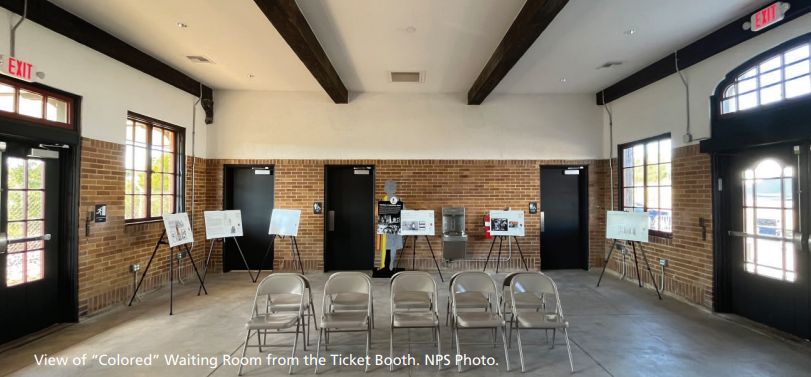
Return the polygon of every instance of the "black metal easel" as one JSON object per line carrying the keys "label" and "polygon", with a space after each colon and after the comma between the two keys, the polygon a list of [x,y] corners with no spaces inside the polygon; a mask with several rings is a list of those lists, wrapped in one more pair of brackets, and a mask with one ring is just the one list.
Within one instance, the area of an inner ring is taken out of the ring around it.
{"label": "black metal easel", "polygon": [[[633,249],[634,259],[636,267],[637,273],[637,278],[640,289],[642,287],[641,282],[641,276],[639,272],[639,266],[636,251],[636,243],[639,242],[639,247],[643,257],[644,262],[645,262],[653,284],[659,299],[662,300],[662,298],[659,289],[656,284],[656,280],[653,275],[644,251],[642,247],[642,242],[636,241],[630,241],[632,245]],[[597,284],[598,288],[600,283],[614,249],[617,243],[617,239],[614,239],[610,250],[605,262],[604,266]]]}
{"label": "black metal easel", "polygon": [[[499,267],[501,260],[500,255],[501,257],[501,251],[504,238],[510,236],[494,236],[493,241],[484,266],[483,271],[486,271],[487,266],[493,250],[496,239],[500,240],[499,241],[499,246],[498,257],[496,263],[496,273],[498,273]],[[522,252],[516,236],[512,236],[518,248],[521,259],[525,267],[526,271],[529,271],[528,267]]]}
{"label": "black metal easel", "polygon": [[[215,242],[218,240],[224,245],[225,240],[226,236],[222,238],[215,238],[211,239],[211,243],[208,255],[205,264],[204,269],[204,273],[202,278],[202,282],[204,282],[206,278],[207,274],[207,270],[210,260]],[[254,279],[249,266],[242,250],[237,241],[236,237],[227,237],[233,239],[237,246],[239,252],[242,258],[250,277],[253,282],[256,282],[256,279]],[[198,290],[198,295],[199,297],[202,287],[202,283],[201,286]],[[224,246],[223,248],[223,255],[224,253]]]}
{"label": "black metal easel", "polygon": [[[144,279],[158,250],[161,245],[168,245],[169,243],[163,240],[166,234],[166,230],[164,228],[147,265],[128,305],[131,306]],[[170,311],[169,315],[173,315],[173,284],[174,276],[173,263],[175,256],[171,251],[175,248],[170,247]],[[199,281],[204,292],[207,294],[207,292],[193,258],[192,254],[189,249],[188,244],[184,244],[185,249],[188,254]]]}
{"label": "black metal easel", "polygon": [[[300,254],[295,236],[288,236],[291,241],[291,254],[293,258],[294,268],[294,272],[296,269],[296,258],[298,258],[298,264],[302,275],[304,275],[303,264],[301,261]],[[262,267],[267,257],[275,242],[277,235],[273,234],[271,237],[271,241],[261,263],[254,282],[258,280],[260,273],[261,275]],[[279,238],[284,239],[285,236],[278,236]]]}
{"label": "black metal easel", "polygon": [[[435,257],[435,254],[430,243],[428,236],[424,236],[431,252],[434,262],[440,277],[441,281],[444,282],[444,278],[443,278],[437,261]],[[412,271],[415,270],[416,252],[416,242],[419,236],[414,235],[413,241],[412,264]],[[400,263],[402,256],[405,252],[405,242],[403,249],[398,258],[395,268],[399,268]],[[405,236],[406,241],[411,236]]]}

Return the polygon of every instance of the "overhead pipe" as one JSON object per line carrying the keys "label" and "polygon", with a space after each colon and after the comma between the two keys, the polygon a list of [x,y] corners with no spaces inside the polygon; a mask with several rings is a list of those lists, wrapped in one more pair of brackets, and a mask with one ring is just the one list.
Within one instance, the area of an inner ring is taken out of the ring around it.
{"label": "overhead pipe", "polygon": [[16,32],[18,28],[27,18],[27,10],[28,0],[24,0],[24,11],[22,17],[13,27],[10,34],[10,57],[16,57]]}
{"label": "overhead pipe", "polygon": [[614,199],[614,183],[613,158],[613,150],[614,146],[613,139],[613,115],[606,103],[605,100],[604,90],[603,89],[602,94],[603,105],[605,109],[609,116],[609,135],[610,139],[609,154],[610,182],[611,185],[610,190],[611,210],[614,211],[615,210]]}

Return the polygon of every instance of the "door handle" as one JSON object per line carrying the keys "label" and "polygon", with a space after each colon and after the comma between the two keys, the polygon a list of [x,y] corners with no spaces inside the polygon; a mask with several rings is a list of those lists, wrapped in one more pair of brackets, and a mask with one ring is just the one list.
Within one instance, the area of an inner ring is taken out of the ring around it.
{"label": "door handle", "polygon": [[334,211],[330,210],[332,211],[328,211],[328,231],[334,231]]}
{"label": "door handle", "polygon": [[540,213],[541,217],[540,215],[541,232],[544,232],[545,230],[545,224],[544,211],[541,211]]}
{"label": "door handle", "polygon": [[9,245],[14,244],[30,242],[39,241],[47,241],[51,239],[51,234],[45,234],[41,236],[31,237],[9,240],[6,233],[0,233],[0,254],[6,253]]}

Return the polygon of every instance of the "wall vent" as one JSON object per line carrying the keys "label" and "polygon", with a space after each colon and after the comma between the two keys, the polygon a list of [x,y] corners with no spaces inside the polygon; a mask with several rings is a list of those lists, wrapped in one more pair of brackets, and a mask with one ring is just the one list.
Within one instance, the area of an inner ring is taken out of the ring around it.
{"label": "wall vent", "polygon": [[604,63],[595,69],[598,69],[596,70],[605,69],[610,69],[614,67],[619,66],[623,64],[623,62],[615,61],[610,61]]}
{"label": "wall vent", "polygon": [[186,57],[192,62],[198,64],[216,64],[209,58],[205,56],[201,55],[191,55]]}
{"label": "wall vent", "polygon": [[394,83],[423,83],[425,78],[425,71],[389,71],[389,82]]}

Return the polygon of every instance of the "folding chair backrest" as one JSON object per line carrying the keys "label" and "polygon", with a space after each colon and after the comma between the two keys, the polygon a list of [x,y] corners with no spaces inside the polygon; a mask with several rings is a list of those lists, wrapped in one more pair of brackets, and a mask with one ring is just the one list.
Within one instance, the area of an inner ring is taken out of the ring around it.
{"label": "folding chair backrest", "polygon": [[340,272],[332,275],[328,280],[325,286],[324,296],[342,293],[360,293],[369,294],[371,290],[371,284],[369,278],[364,274],[356,272]]}
{"label": "folding chair backrest", "polygon": [[542,297],[548,297],[547,295],[553,296],[557,304],[558,310],[560,313],[560,302],[556,286],[553,280],[549,276],[538,273],[536,274],[522,274],[515,277],[512,280],[510,288],[511,295],[518,293],[529,292],[534,293]]}
{"label": "folding chair backrest", "polygon": [[538,274],[541,272],[534,272],[521,271],[517,272],[513,272],[507,275],[504,280],[502,284],[502,289],[509,289],[510,286],[512,281],[517,275],[526,274]]}
{"label": "folding chair backrest", "polygon": [[291,273],[275,273],[270,275],[261,281],[257,289],[257,296],[263,296],[281,294],[293,294],[302,295],[306,287],[305,281],[300,275]]}
{"label": "folding chair backrest", "polygon": [[497,294],[496,282],[487,274],[483,272],[465,272],[458,275],[451,285],[451,293],[453,294],[465,292],[479,292],[487,294]]}
{"label": "folding chair backrest", "polygon": [[391,294],[402,292],[424,292],[436,295],[436,284],[433,278],[428,273],[422,272],[411,272],[403,274],[403,273],[392,277],[391,286]]}

